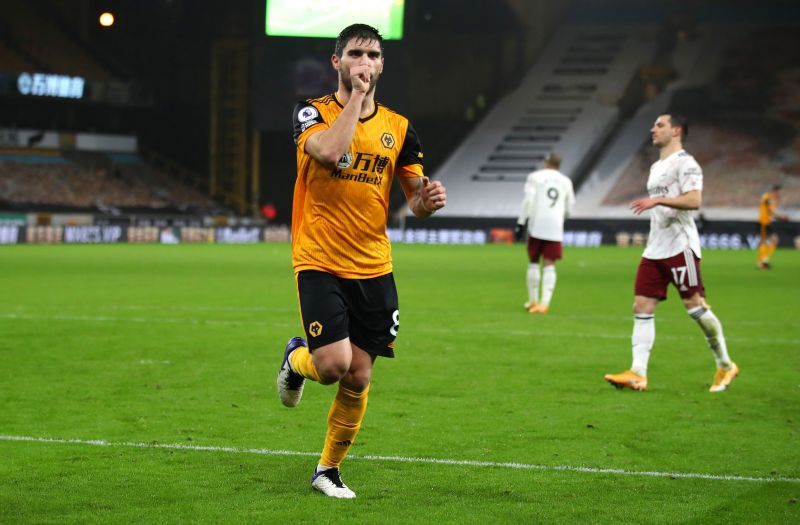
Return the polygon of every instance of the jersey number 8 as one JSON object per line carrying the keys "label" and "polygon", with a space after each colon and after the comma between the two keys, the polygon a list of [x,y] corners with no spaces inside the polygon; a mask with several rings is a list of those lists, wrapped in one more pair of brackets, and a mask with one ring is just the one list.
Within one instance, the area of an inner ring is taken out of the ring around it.
{"label": "jersey number 8", "polygon": [[393,313],[392,318],[394,324],[390,329],[390,333],[391,335],[396,337],[398,332],[400,322],[399,319],[399,310],[395,310]]}

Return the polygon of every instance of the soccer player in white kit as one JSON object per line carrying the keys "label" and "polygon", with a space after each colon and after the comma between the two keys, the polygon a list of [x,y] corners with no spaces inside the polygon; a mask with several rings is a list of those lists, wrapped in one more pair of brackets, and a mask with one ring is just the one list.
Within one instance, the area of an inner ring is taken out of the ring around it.
{"label": "soccer player in white kit", "polygon": [[698,232],[691,213],[702,205],[703,172],[693,157],[683,150],[682,141],[688,134],[688,126],[684,117],[666,114],[658,117],[651,131],[652,143],[660,149],[659,159],[651,167],[647,187],[649,197],[632,201],[630,207],[636,215],[650,209],[650,235],[637,272],[635,284],[634,323],[632,338],[632,364],[630,369],[619,374],[608,374],[603,378],[616,387],[643,391],[647,389],[647,365],[655,337],[654,315],[658,302],[666,299],[668,286],[671,282],[678,290],[688,313],[700,326],[715,357],[717,370],[710,388],[711,392],[724,392],[739,372],[737,365],[729,357],[721,324],[705,300],[705,291],[700,272],[701,251]]}
{"label": "soccer player in white kit", "polygon": [[[523,306],[532,314],[547,314],[556,284],[556,276],[555,261],[562,259],[562,244],[565,218],[569,215],[575,200],[572,181],[559,171],[561,159],[557,154],[551,153],[545,160],[543,169],[532,172],[527,179],[525,187],[525,195],[516,228],[516,237],[521,241],[527,221],[527,247],[529,258],[529,264],[527,272],[528,300]],[[542,259],[541,280],[541,299],[539,299],[540,267],[539,260]]]}

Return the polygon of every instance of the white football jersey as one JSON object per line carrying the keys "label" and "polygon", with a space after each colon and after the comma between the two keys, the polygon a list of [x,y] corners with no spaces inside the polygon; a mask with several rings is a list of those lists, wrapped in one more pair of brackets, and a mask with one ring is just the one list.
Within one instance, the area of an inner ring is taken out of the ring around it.
{"label": "white football jersey", "polygon": [[[660,205],[650,209],[650,233],[643,257],[650,259],[665,259],[681,253],[688,247],[700,258],[701,252],[699,237],[692,210],[681,210]],[[665,159],[657,161],[651,166],[647,189],[650,197],[677,197],[685,193],[696,190],[702,190],[703,182],[702,170],[694,158],[683,150],[679,150]]]}
{"label": "white football jersey", "polygon": [[554,169],[542,169],[529,174],[525,186],[525,195],[517,224],[524,224],[527,220],[529,235],[537,239],[562,242],[563,238],[563,232],[564,220],[570,213],[575,200],[572,182],[568,177]]}

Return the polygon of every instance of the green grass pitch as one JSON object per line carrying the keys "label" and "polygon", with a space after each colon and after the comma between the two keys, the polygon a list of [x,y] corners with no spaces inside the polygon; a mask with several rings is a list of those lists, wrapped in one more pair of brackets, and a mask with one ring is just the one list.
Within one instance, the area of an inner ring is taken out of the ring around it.
{"label": "green grass pitch", "polygon": [[378,360],[364,426],[341,472],[359,497],[351,501],[329,500],[310,488],[309,479],[323,441],[327,412],[335,388],[309,384],[300,407],[287,410],[276,399],[274,380],[285,342],[300,330],[288,244],[242,246],[203,245],[22,246],[0,247],[0,523],[800,523],[800,252],[781,250],[773,256],[774,270],[757,272],[753,252],[705,251],[702,268],[710,302],[724,326],[731,354],[743,371],[727,393],[709,394],[715,364],[698,327],[685,313],[674,289],[656,313],[656,342],[649,369],[649,392],[616,391],[603,381],[603,374],[630,366],[632,283],[641,250],[620,248],[566,249],[550,314],[536,317],[524,312],[526,256],[521,246],[394,246],[402,322],[394,360]]}

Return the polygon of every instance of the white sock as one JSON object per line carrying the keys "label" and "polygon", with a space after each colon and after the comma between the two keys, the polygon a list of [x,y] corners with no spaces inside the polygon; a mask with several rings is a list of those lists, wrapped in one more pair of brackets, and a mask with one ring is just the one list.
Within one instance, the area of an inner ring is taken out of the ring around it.
{"label": "white sock", "polygon": [[545,307],[549,306],[556,284],[556,269],[554,265],[548,265],[543,268],[542,275],[542,297],[541,302]]}
{"label": "white sock", "polygon": [[538,303],[539,289],[539,281],[540,277],[539,270],[539,263],[530,263],[528,267],[527,274],[528,298],[529,303],[534,304]]}
{"label": "white sock", "polygon": [[726,343],[721,324],[718,319],[711,310],[701,306],[699,306],[686,311],[694,319],[695,319],[705,334],[707,342],[715,357],[717,367],[727,370],[731,368],[731,361],[727,351]]}
{"label": "white sock", "polygon": [[316,468],[315,474],[316,473],[318,473],[322,471],[331,469],[336,467],[334,467],[325,465],[322,465],[320,462]]}
{"label": "white sock", "polygon": [[647,369],[649,358],[655,339],[655,327],[654,314],[634,314],[634,324],[632,336],[632,349],[633,359],[631,369],[634,373],[643,377],[647,377]]}

